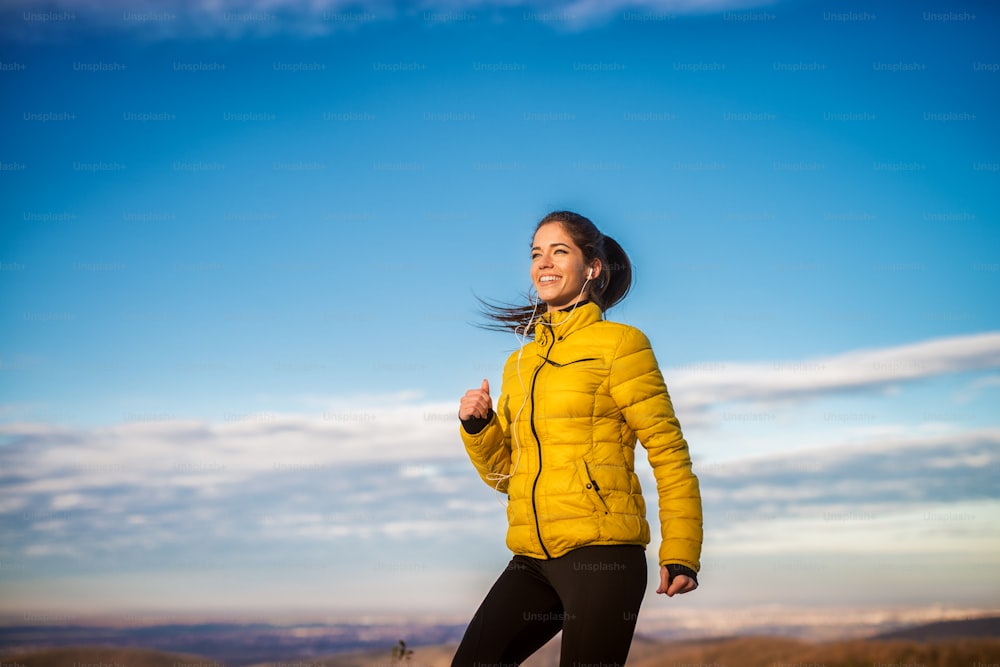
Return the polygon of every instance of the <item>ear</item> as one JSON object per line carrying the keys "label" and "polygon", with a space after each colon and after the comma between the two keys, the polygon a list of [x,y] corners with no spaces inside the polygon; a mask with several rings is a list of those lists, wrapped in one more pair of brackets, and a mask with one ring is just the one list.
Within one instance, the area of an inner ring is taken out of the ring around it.
{"label": "ear", "polygon": [[602,269],[602,262],[598,259],[593,260],[593,261],[588,269],[588,279],[595,280],[601,275]]}

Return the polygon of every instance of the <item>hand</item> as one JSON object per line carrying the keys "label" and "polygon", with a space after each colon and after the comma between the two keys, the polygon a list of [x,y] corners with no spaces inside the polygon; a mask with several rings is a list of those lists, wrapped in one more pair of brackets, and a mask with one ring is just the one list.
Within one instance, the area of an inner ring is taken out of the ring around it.
{"label": "hand", "polygon": [[481,387],[477,389],[471,389],[467,391],[460,401],[459,418],[463,420],[473,417],[486,418],[489,414],[492,407],[492,401],[489,391],[489,384],[487,379],[483,379]]}
{"label": "hand", "polygon": [[660,575],[660,584],[656,592],[659,594],[665,594],[669,597],[675,596],[673,595],[686,593],[694,590],[699,586],[696,582],[688,576],[679,574],[674,576],[672,580],[666,566],[661,566]]}

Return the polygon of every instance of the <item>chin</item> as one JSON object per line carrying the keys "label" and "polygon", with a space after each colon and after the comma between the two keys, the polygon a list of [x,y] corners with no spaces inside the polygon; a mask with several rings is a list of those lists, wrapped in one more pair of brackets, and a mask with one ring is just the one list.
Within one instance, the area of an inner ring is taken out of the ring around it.
{"label": "chin", "polygon": [[557,295],[553,295],[547,296],[540,294],[539,297],[541,301],[547,305],[557,305],[567,300]]}

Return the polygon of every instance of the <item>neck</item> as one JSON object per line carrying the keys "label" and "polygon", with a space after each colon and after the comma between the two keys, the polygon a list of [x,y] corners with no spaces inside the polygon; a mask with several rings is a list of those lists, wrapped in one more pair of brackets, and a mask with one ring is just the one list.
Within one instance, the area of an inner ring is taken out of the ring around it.
{"label": "neck", "polygon": [[562,306],[547,305],[547,313],[552,313],[569,310],[570,312],[578,306],[583,305],[589,302],[589,298],[581,297],[575,301]]}

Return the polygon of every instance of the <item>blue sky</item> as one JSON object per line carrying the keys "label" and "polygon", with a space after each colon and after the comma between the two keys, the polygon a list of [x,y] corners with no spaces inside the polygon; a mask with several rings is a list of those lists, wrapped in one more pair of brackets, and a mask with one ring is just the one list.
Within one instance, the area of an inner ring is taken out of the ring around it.
{"label": "blue sky", "polygon": [[[503,505],[473,474],[456,433],[457,398],[486,376],[498,387],[501,364],[517,340],[477,328],[477,295],[512,302],[528,288],[528,244],[534,223],[552,209],[577,209],[622,243],[636,264],[635,291],[607,317],[642,327],[654,344],[702,479],[707,512],[703,589],[681,600],[646,599],[647,614],[772,604],[987,608],[999,598],[998,497],[1000,354],[1000,177],[998,12],[987,3],[639,2],[296,3],[126,4],[62,0],[48,4],[8,2],[1,15],[0,200],[0,582],[4,614],[142,610],[236,612],[391,610],[470,613],[505,560]],[[776,591],[758,575],[778,569],[790,584]],[[947,564],[948,584],[927,584],[926,571]]]}

